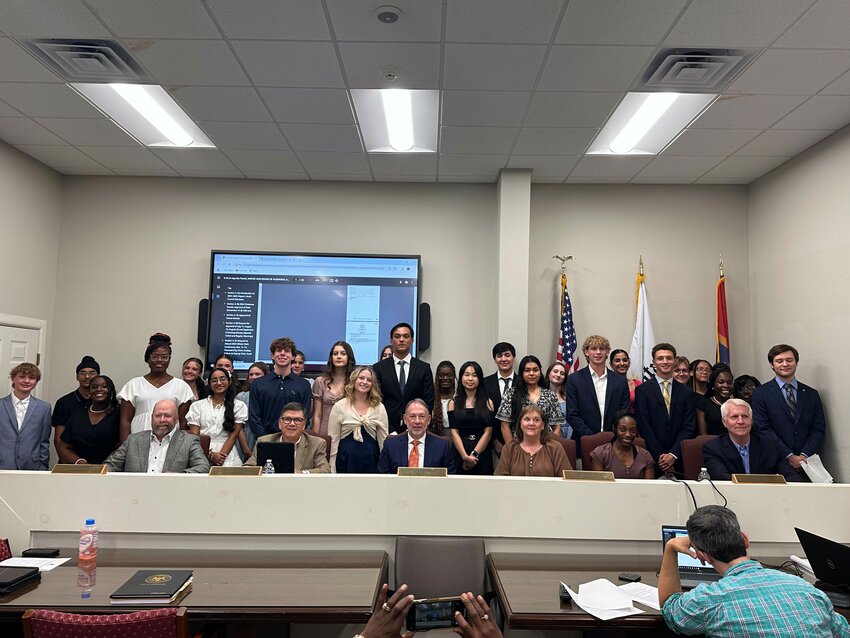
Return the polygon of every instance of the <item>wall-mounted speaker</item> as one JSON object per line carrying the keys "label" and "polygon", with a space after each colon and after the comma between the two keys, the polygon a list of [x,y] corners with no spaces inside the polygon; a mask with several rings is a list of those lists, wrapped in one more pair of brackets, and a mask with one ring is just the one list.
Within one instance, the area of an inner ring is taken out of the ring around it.
{"label": "wall-mounted speaker", "polygon": [[417,354],[419,355],[430,348],[431,334],[431,309],[429,303],[421,303],[419,306],[419,313],[416,338],[417,348]]}
{"label": "wall-mounted speaker", "polygon": [[199,346],[204,347],[208,346],[208,331],[209,309],[209,300],[205,298],[200,300],[198,306],[197,342]]}

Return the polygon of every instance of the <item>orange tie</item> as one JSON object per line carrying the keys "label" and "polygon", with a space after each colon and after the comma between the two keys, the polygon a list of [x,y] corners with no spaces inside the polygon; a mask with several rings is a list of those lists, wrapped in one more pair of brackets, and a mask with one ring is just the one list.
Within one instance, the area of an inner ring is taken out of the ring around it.
{"label": "orange tie", "polygon": [[408,467],[419,467],[419,455],[418,446],[420,441],[414,438],[412,441],[413,447],[409,455],[408,463]]}

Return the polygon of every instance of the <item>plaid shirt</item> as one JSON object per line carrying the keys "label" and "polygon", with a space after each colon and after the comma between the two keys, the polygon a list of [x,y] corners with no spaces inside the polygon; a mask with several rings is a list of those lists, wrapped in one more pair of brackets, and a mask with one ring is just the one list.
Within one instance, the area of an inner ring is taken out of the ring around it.
{"label": "plaid shirt", "polygon": [[748,560],[731,567],[719,581],[709,584],[701,584],[690,592],[673,594],[665,603],[661,612],[669,628],[686,635],[701,634],[711,637],[725,637],[744,638],[773,636],[808,638],[839,636],[850,637],[850,628],[846,619],[835,612],[827,596],[799,577],[765,568],[755,561]]}

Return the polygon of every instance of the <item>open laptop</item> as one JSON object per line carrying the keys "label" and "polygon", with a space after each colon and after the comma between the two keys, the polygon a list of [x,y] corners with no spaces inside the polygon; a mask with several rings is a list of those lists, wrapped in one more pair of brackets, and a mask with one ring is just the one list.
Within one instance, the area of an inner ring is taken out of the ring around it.
{"label": "open laptop", "polygon": [[850,587],[850,547],[819,536],[801,529],[794,528],[806,557],[809,561],[816,578],[820,581],[839,588],[846,593]]}
{"label": "open laptop", "polygon": [[[683,589],[691,589],[702,583],[716,582],[722,576],[708,564],[704,564],[699,560],[682,553],[677,554],[679,576]],[[668,541],[674,538],[688,535],[686,527],[679,525],[662,525],[662,551]]]}
{"label": "open laptop", "polygon": [[275,469],[275,474],[293,474],[295,467],[295,446],[293,443],[281,442],[257,442],[257,464],[262,467],[268,459],[271,459]]}

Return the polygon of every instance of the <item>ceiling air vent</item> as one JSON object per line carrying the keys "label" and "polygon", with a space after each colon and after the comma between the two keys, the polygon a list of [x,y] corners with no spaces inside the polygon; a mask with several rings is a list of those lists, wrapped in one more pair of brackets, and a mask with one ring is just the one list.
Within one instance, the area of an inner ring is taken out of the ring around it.
{"label": "ceiling air vent", "polygon": [[698,93],[718,93],[752,61],[756,51],[748,50],[722,49],[698,49],[676,48],[661,50],[650,64],[643,76],[642,82],[634,90],[641,90]]}
{"label": "ceiling air vent", "polygon": [[126,50],[118,42],[107,40],[54,39],[35,39],[20,42],[29,50],[69,83],[135,83],[147,81],[145,72]]}

